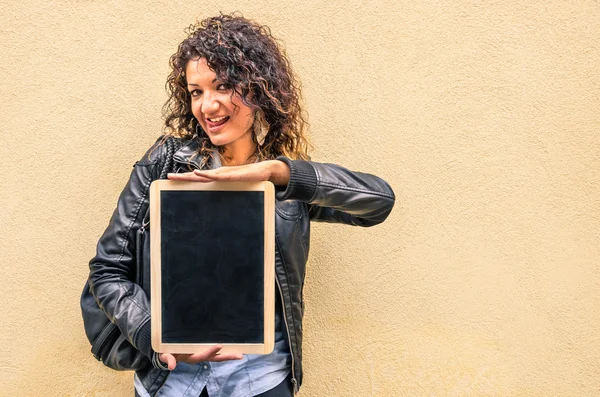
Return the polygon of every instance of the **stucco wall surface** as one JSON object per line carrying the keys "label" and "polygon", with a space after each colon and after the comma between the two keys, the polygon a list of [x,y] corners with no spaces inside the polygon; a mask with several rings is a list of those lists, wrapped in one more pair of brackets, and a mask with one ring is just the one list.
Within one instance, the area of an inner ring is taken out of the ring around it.
{"label": "stucco wall surface", "polygon": [[92,359],[80,317],[79,297],[97,241],[106,225],[133,164],[161,132],[160,108],[163,102],[168,59],[183,36],[183,29],[197,18],[237,10],[270,26],[283,41],[303,86],[314,146],[313,159],[380,175],[394,187],[398,203],[387,222],[370,229],[314,224],[305,291],[305,381],[299,396],[600,396],[600,75],[600,5],[595,1],[338,1],[308,0],[300,2],[240,1],[22,1],[8,0],[0,3],[0,97],[1,105],[0,186],[0,396],[132,396],[132,373],[115,373]]}

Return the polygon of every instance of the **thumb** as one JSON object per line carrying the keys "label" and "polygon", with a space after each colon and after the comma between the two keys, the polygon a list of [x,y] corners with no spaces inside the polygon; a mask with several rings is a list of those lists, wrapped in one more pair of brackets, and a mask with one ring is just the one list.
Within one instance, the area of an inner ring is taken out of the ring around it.
{"label": "thumb", "polygon": [[160,354],[159,359],[163,362],[167,364],[169,370],[174,370],[176,366],[177,362],[176,358],[171,354],[169,353],[164,353]]}

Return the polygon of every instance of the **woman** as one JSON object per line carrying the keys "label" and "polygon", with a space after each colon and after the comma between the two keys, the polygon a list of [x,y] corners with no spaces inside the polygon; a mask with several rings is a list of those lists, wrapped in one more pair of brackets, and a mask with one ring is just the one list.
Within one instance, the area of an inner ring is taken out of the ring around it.
{"label": "woman", "polygon": [[[300,91],[284,53],[267,28],[236,15],[222,15],[207,19],[192,28],[171,59],[171,72],[166,86],[170,96],[164,107],[167,135],[176,137],[179,148],[172,154],[166,150],[161,137],[135,166],[108,227],[98,244],[98,255],[90,261],[90,288],[99,305],[132,345],[151,360],[152,365],[136,371],[135,381],[136,395],[145,396],[292,396],[302,383],[302,327],[303,305],[302,293],[309,243],[309,220],[371,226],[384,221],[394,205],[394,194],[387,183],[372,175],[351,171],[339,166],[308,161],[305,123],[299,103]],[[143,290],[129,279],[135,265],[135,231],[140,228],[148,203],[148,185],[160,175],[161,167],[172,155],[176,172],[168,175],[171,180],[204,182],[215,181],[271,181],[276,187],[276,279],[277,289],[275,350],[268,355],[219,354],[220,345],[194,355],[176,355],[154,352],[150,345],[149,301]]]}

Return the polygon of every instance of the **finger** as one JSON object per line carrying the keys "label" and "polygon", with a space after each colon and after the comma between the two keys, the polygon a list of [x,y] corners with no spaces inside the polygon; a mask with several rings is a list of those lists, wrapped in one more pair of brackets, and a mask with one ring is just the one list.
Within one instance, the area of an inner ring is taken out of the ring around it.
{"label": "finger", "polygon": [[160,354],[159,355],[159,359],[162,363],[167,364],[168,358],[167,359],[168,353],[162,353]]}
{"label": "finger", "polygon": [[210,350],[211,355],[205,360],[209,361],[218,362],[230,360],[239,360],[243,358],[243,355],[239,353],[227,353],[221,354],[220,351],[221,351],[223,346],[221,345],[217,345],[213,347],[215,348]]}
{"label": "finger", "polygon": [[223,180],[223,178],[227,175],[227,171],[224,171],[224,167],[219,169],[213,170],[194,170],[194,175],[200,177],[207,178],[213,180]]}
{"label": "finger", "polygon": [[222,345],[216,345],[210,347],[206,350],[202,352],[193,354],[188,357],[188,360],[192,362],[196,362],[209,361],[213,357],[222,349]]}
{"label": "finger", "polygon": [[210,361],[217,362],[219,362],[231,360],[239,360],[243,359],[243,355],[238,353],[230,353],[228,354],[218,354],[213,357]]}
{"label": "finger", "polygon": [[205,177],[204,177],[193,174],[195,173],[189,172],[191,173],[185,173],[179,174],[171,173],[167,174],[168,179],[171,180],[178,181],[199,182],[208,182],[212,180]]}
{"label": "finger", "polygon": [[166,353],[162,353],[159,357],[159,358],[162,362],[167,364],[168,369],[172,371],[173,370],[175,369],[177,362],[176,358],[172,354]]}
{"label": "finger", "polygon": [[168,173],[167,175],[168,179],[175,180],[186,180],[190,178],[194,178],[195,176],[196,175],[192,172],[187,172],[185,173]]}
{"label": "finger", "polygon": [[243,355],[239,353],[227,353],[223,354],[219,353],[223,347],[222,345],[215,345],[201,353],[194,354],[195,358],[199,361],[205,361],[218,362],[230,360],[239,360],[243,358]]}
{"label": "finger", "polygon": [[183,180],[188,179],[195,176],[193,172],[186,172],[184,173],[168,173],[167,175],[168,179],[175,180]]}
{"label": "finger", "polygon": [[232,167],[219,172],[214,172],[197,170],[193,171],[196,176],[208,178],[215,181],[222,181],[226,182],[239,181],[247,181],[262,180],[262,176],[254,172],[250,172],[246,169],[241,169],[236,167]]}

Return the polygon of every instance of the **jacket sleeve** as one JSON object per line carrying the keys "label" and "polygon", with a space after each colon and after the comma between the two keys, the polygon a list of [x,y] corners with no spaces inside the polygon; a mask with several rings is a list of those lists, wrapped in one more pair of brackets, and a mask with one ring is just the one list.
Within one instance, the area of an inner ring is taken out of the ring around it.
{"label": "jacket sleeve", "polygon": [[144,355],[152,359],[150,328],[150,309],[149,300],[142,288],[133,282],[136,267],[135,234],[140,227],[148,205],[148,193],[151,182],[158,177],[165,155],[164,146],[160,144],[160,138],[135,165],[129,179],[118,200],[117,206],[113,213],[108,226],[98,242],[96,255],[89,263],[90,272],[88,281],[91,292],[110,320],[117,325],[128,341]]}
{"label": "jacket sleeve", "polygon": [[290,169],[290,180],[286,188],[277,192],[275,197],[279,200],[285,200],[289,199],[303,201],[308,204],[310,218],[317,221],[332,222],[363,226],[372,226],[383,222],[392,210],[395,200],[395,195],[389,184],[380,178],[373,175],[359,172],[354,172],[338,165],[299,160],[292,160],[281,156],[276,158],[286,163]]}

